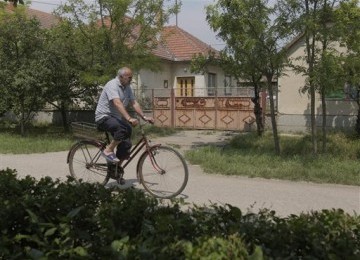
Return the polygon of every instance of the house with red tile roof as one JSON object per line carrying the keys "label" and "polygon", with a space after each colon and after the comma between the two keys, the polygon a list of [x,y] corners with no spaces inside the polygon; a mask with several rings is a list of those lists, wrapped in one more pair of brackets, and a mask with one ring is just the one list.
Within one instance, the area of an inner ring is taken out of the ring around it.
{"label": "house with red tile roof", "polygon": [[[153,37],[156,37],[157,45],[151,52],[155,56],[161,60],[160,71],[152,71],[145,69],[138,71],[134,71],[133,87],[136,93],[142,93],[142,95],[150,96],[149,91],[153,91],[156,96],[160,93],[164,94],[175,88],[175,96],[201,96],[214,95],[216,88],[223,88],[225,80],[224,72],[218,67],[207,67],[207,72],[200,74],[191,73],[190,70],[191,61],[194,56],[200,54],[207,56],[211,53],[218,54],[218,51],[189,33],[177,26],[165,26],[159,34]],[[110,26],[110,21],[107,17],[98,21],[98,25]],[[132,35],[135,39],[139,28],[135,26]],[[128,17],[126,19],[132,19]]]}
{"label": "house with red tile roof", "polygon": [[[141,69],[134,72],[133,83],[132,87],[139,100],[147,102],[149,106],[144,108],[150,108],[156,98],[175,96],[176,97],[200,97],[215,96],[215,92],[221,95],[228,95],[232,93],[226,93],[224,86],[230,88],[229,80],[231,77],[225,74],[223,70],[218,66],[212,65],[207,66],[206,71],[199,73],[195,73],[191,72],[191,62],[194,56],[200,54],[207,56],[211,53],[217,55],[218,51],[189,33],[177,26],[165,26],[159,34],[155,35],[158,45],[150,52],[160,60],[159,69],[155,71],[148,69]],[[29,8],[25,9],[28,15],[34,16],[39,19],[43,27],[48,28],[56,24],[57,20],[56,16]],[[133,36],[136,37],[138,27],[133,30]],[[13,7],[9,7],[9,11],[13,11]],[[107,22],[105,18],[105,26]]]}
{"label": "house with red tile roof", "polygon": [[[278,130],[286,132],[292,131],[297,132],[307,132],[311,127],[310,96],[300,90],[307,84],[307,76],[297,72],[291,67],[286,67],[282,74],[278,79],[279,92],[278,93],[278,114],[277,118]],[[330,93],[325,96],[327,111],[327,116],[326,128],[331,129],[337,128],[346,130],[351,129],[355,126],[357,118],[358,106],[355,100],[350,96],[352,95],[350,86],[344,85],[342,90],[339,90],[335,93]],[[300,34],[286,45],[287,53],[287,58],[296,66],[306,66],[302,57],[306,56],[306,47],[304,34]],[[317,91],[315,100],[316,122],[318,127],[321,127],[322,117],[322,107],[320,94]],[[329,42],[329,47],[338,52],[338,55],[344,55],[346,51],[345,47],[340,46],[338,42]]]}
{"label": "house with red tile roof", "polygon": [[191,61],[194,56],[200,54],[208,56],[210,52],[217,54],[218,51],[189,33],[177,26],[165,26],[159,35],[157,35],[158,41],[158,46],[151,52],[161,60],[161,71],[157,72],[153,72],[148,70],[140,70],[137,79],[137,90],[141,89],[142,91],[155,90],[155,95],[169,91],[174,88],[176,96],[202,96],[213,95],[216,87],[223,87],[225,78],[224,72],[219,67],[213,66],[209,66],[206,72],[202,73],[192,73],[190,70]]}
{"label": "house with red tile roof", "polygon": [[[211,66],[207,68],[207,72],[200,74],[195,74],[190,72],[190,67],[191,61],[194,55],[201,54],[208,56],[209,52],[218,53],[218,51],[189,33],[177,26],[166,26],[158,36],[157,34],[158,46],[151,52],[161,60],[160,71],[155,72],[143,69],[135,73],[133,89],[138,93],[141,92],[148,95],[149,90],[156,90],[156,92],[162,92],[165,90],[175,89],[178,96],[200,96],[213,95],[215,92],[215,88],[222,88],[226,79],[224,73],[219,67]],[[58,22],[58,18],[52,14],[29,8],[26,8],[26,13],[32,17],[36,17],[44,28],[49,28]],[[13,12],[14,8],[12,4],[7,4],[6,8],[9,12]],[[16,8],[24,8],[19,6]]]}
{"label": "house with red tile roof", "polygon": [[[201,54],[207,56],[209,52],[218,53],[218,51],[189,33],[177,26],[166,26],[158,36],[157,34],[158,46],[151,52],[161,60],[160,71],[154,72],[147,70],[141,70],[135,73],[133,88],[138,92],[148,92],[149,90],[156,89],[161,92],[163,90],[176,89],[177,96],[196,96],[213,95],[215,88],[220,88],[224,87],[225,76],[223,71],[218,67],[208,67],[207,72],[202,74],[195,74],[190,72],[190,64],[194,55]],[[59,18],[52,14],[29,8],[25,8],[25,12],[31,17],[36,17],[44,28],[50,28],[58,22]],[[15,7],[11,4],[7,4],[5,8],[10,12],[14,12]],[[15,8],[24,8],[22,5]]]}
{"label": "house with red tile roof", "polygon": [[13,13],[15,8],[24,8],[27,15],[32,18],[34,17],[38,19],[41,25],[41,27],[46,28],[50,28],[55,25],[59,22],[59,18],[56,16],[52,14],[33,9],[29,8],[25,8],[24,6],[20,5],[19,5],[16,7],[15,7],[10,3],[5,5],[5,10],[10,13]]}

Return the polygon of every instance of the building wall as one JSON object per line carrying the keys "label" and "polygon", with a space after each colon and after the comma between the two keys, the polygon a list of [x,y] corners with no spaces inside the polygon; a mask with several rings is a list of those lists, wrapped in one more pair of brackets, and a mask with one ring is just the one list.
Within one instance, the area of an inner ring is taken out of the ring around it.
{"label": "building wall", "polygon": [[[177,79],[180,77],[195,77],[194,94],[196,96],[207,96],[207,89],[208,80],[207,73],[191,73],[190,68],[190,61],[179,62],[163,61],[160,71],[140,70],[136,77],[136,82],[133,87],[134,90],[142,91],[146,95],[150,97],[152,93],[156,96],[165,96],[170,95],[170,89],[175,89],[177,85]],[[216,86],[220,88],[224,87],[224,72],[218,67],[213,66],[208,68],[208,72],[216,74]],[[167,84],[163,83],[167,80]]]}
{"label": "building wall", "polygon": [[[310,113],[310,96],[306,93],[302,93],[301,90],[305,83],[306,77],[300,74],[296,74],[292,69],[286,68],[283,76],[279,77],[278,82],[279,89],[278,98],[278,128],[282,131],[307,131],[311,128]],[[336,100],[332,99],[327,99],[327,128],[352,128],[356,121],[357,105],[354,101],[341,99]],[[297,59],[295,59],[305,55],[305,42],[300,39],[289,49],[289,58],[297,65],[305,65],[305,61]],[[319,128],[322,124],[322,110],[320,97],[317,93],[316,100],[316,121]]]}

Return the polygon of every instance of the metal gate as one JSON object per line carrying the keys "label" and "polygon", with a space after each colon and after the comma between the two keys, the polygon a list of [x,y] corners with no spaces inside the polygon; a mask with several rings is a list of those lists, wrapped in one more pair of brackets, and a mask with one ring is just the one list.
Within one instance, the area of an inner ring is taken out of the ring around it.
{"label": "metal gate", "polygon": [[255,124],[254,107],[251,97],[245,96],[213,96],[199,97],[189,96],[183,97],[175,96],[173,91],[171,91],[171,95],[166,97],[163,96],[159,97],[153,96],[153,112],[155,120],[155,125],[160,126],[194,129],[206,129],[229,130],[250,131],[256,128]]}

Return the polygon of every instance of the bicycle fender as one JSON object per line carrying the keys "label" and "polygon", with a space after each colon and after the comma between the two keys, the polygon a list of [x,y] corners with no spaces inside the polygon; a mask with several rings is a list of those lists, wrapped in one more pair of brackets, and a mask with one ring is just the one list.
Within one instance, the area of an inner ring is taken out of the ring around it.
{"label": "bicycle fender", "polygon": [[67,155],[67,161],[66,159],[67,164],[69,163],[69,159],[71,154],[74,148],[75,149],[78,145],[83,144],[93,144],[100,147],[102,146],[105,147],[105,143],[101,142],[102,141],[90,140],[81,140],[72,145]]}
{"label": "bicycle fender", "polygon": [[[140,162],[144,156],[145,157],[147,154],[147,148],[140,156],[138,162],[137,161],[136,172],[138,181],[140,182],[139,170],[139,166]],[[150,148],[150,150],[154,148],[154,147],[158,147],[162,145],[160,144],[157,144],[150,146],[149,150]]]}

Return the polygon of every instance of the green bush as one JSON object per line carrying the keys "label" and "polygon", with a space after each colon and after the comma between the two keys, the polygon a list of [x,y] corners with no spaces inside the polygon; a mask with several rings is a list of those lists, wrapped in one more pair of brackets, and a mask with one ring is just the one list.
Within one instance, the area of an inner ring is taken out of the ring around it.
{"label": "green bush", "polygon": [[327,153],[320,153],[315,157],[311,151],[312,144],[310,136],[305,135],[282,135],[280,139],[282,152],[280,156],[274,155],[273,138],[270,134],[266,134],[260,138],[254,133],[236,135],[224,146],[220,147],[213,144],[192,149],[185,152],[185,158],[192,164],[199,165],[207,173],[212,173],[226,175],[236,175],[253,177],[322,183],[329,183],[351,185],[360,185],[359,171],[360,167],[360,139],[347,135],[339,133],[328,134]]}
{"label": "green bush", "polygon": [[62,182],[48,178],[37,180],[31,177],[18,179],[14,170],[7,169],[0,172],[0,259],[269,259],[360,259],[360,216],[346,214],[340,209],[288,216],[284,218],[276,216],[276,212],[263,209],[256,214],[250,212],[244,213],[239,209],[230,205],[220,206],[214,204],[208,207],[193,205],[185,211],[181,201],[163,202],[147,196],[140,191],[132,189],[121,191],[105,188],[99,185],[82,183],[78,186],[73,179]]}

